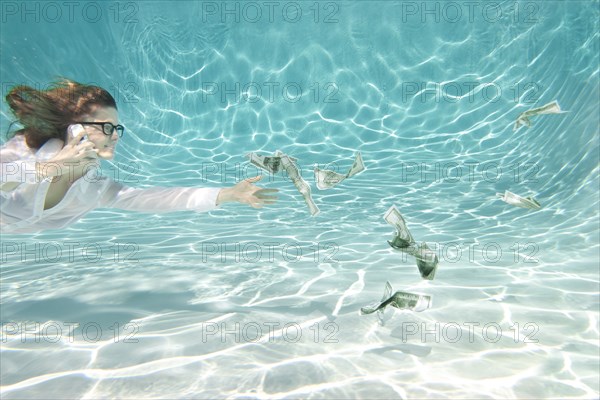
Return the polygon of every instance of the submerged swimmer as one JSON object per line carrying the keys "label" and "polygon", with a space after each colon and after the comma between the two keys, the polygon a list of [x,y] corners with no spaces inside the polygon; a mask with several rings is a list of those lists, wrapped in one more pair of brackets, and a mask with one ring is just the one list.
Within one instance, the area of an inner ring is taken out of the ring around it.
{"label": "submerged swimmer", "polygon": [[[0,150],[1,171],[0,194],[0,228],[3,233],[25,233],[65,227],[80,219],[95,208],[111,208],[156,213],[186,210],[201,212],[212,210],[227,202],[239,202],[258,208],[275,203],[277,189],[262,189],[252,184],[260,180],[261,176],[246,179],[228,188],[156,187],[145,189],[129,187],[103,176],[96,176],[100,159],[113,159],[116,144],[124,132],[124,127],[119,124],[117,106],[113,97],[101,87],[84,85],[65,79],[49,90],[39,91],[27,86],[15,86],[6,96],[7,103],[23,128],[15,132]],[[81,125],[83,129],[77,130],[75,125]]]}

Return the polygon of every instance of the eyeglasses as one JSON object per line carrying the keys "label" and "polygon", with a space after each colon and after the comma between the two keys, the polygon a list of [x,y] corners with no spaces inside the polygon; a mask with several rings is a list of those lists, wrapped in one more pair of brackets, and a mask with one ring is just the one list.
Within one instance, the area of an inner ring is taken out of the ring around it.
{"label": "eyeglasses", "polygon": [[112,135],[115,129],[116,129],[119,137],[122,137],[124,132],[125,127],[119,124],[117,125],[116,126],[109,122],[74,122],[75,124],[90,125],[98,125],[102,126],[103,130],[103,133],[108,136]]}

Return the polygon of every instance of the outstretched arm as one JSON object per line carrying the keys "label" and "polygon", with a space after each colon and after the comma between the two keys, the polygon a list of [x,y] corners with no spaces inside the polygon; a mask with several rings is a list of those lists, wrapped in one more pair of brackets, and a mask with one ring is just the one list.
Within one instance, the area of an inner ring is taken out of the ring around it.
{"label": "outstretched arm", "polygon": [[227,202],[236,202],[248,204],[255,208],[260,208],[266,204],[274,204],[276,197],[269,195],[278,191],[274,189],[262,189],[251,184],[262,178],[258,176],[241,181],[231,188],[188,188],[176,187],[172,188],[158,187],[143,189],[127,187],[119,185],[114,187],[112,191],[104,199],[101,206],[134,211],[159,213],[166,212],[188,210],[203,212],[212,210]]}

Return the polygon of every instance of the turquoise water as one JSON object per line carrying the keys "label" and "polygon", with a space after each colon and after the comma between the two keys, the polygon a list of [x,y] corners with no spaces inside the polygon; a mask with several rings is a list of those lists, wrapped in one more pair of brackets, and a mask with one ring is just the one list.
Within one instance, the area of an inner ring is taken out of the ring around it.
{"label": "turquoise water", "polygon": [[[2,235],[1,321],[3,328],[1,362],[2,398],[597,398],[599,394],[599,149],[599,5],[598,1],[438,2],[146,2],[77,3],[71,15],[62,3],[2,3],[2,95],[15,83],[46,87],[57,75],[105,87],[116,97],[125,131],[113,162],[103,164],[103,173],[133,186],[229,186],[260,171],[248,166],[246,153],[269,154],[279,150],[295,158],[321,212],[314,217],[286,175],[264,176],[260,185],[281,190],[278,204],[259,210],[235,204],[204,214],[186,212],[152,215],[108,209],[94,211],[70,228],[31,235]],[[401,211],[414,237],[438,251],[440,262],[434,281],[422,280],[413,261],[387,246],[395,231],[382,217],[392,204]],[[395,289],[432,296],[432,307],[422,313],[387,309],[383,324],[373,315],[360,316],[359,308],[380,299],[387,280]],[[367,169],[328,191],[317,190],[312,172],[314,164],[345,174],[359,150]],[[533,117],[531,128],[512,129],[520,113],[556,100],[567,113]],[[532,195],[543,205],[537,212],[511,206],[494,197],[505,189],[523,196]],[[12,119],[3,103],[1,124],[4,133]]]}

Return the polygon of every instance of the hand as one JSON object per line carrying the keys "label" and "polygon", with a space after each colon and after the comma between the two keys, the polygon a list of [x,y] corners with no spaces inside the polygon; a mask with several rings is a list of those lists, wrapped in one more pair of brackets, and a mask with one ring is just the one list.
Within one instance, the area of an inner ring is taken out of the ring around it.
{"label": "hand", "polygon": [[[45,162],[39,163],[39,173],[45,177],[52,176],[59,177],[63,175],[69,175],[70,178],[77,178],[82,175],[83,171],[88,168],[90,163],[98,164],[97,160],[98,158],[97,151],[91,141],[81,141],[86,131],[82,131],[76,136],[70,139],[58,153],[51,159]],[[51,166],[54,168],[49,168]]]}
{"label": "hand", "polygon": [[217,198],[216,204],[219,205],[226,202],[239,202],[244,204],[248,204],[254,208],[261,208],[265,205],[275,204],[277,197],[270,194],[274,193],[279,191],[276,189],[262,189],[251,184],[262,179],[262,176],[257,176],[255,177],[246,179],[237,183],[235,186],[221,190]]}

